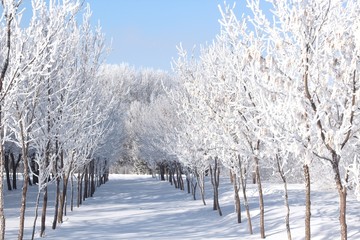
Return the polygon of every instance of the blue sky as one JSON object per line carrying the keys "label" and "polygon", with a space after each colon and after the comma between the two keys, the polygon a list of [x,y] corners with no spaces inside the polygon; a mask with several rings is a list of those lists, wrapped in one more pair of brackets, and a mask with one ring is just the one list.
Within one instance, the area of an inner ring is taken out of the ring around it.
{"label": "blue sky", "polygon": [[[177,57],[176,47],[181,41],[184,48],[191,50],[194,44],[198,46],[207,42],[211,42],[219,31],[220,27],[218,21],[220,15],[217,4],[224,5],[224,0],[86,0],[90,5],[93,12],[92,18],[95,24],[99,19],[109,43],[112,38],[112,51],[107,58],[106,62],[112,64],[125,62],[138,68],[143,67],[149,67],[157,69],[171,70],[170,62]],[[245,10],[245,0],[238,0],[236,10],[239,17]],[[232,4],[235,0],[228,0],[227,3]]]}

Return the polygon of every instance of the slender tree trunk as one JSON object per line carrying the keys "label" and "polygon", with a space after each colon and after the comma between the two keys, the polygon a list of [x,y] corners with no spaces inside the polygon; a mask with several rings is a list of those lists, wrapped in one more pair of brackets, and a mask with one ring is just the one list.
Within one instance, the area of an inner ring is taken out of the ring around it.
{"label": "slender tree trunk", "polygon": [[337,188],[338,188],[340,200],[340,217],[339,217],[341,229],[341,239],[343,240],[347,240],[347,231],[346,214],[346,205],[347,191],[345,187],[342,187],[341,191],[340,189],[340,185],[338,185],[340,183],[341,185],[341,182],[337,182]]}
{"label": "slender tree trunk", "polygon": [[[66,193],[64,200],[64,201],[63,216],[67,216],[67,204],[68,194]],[[63,219],[62,220],[63,222]]]}
{"label": "slender tree trunk", "polygon": [[[43,198],[42,212],[41,221],[40,236],[43,237],[45,236],[46,222],[46,218],[48,199],[48,187],[47,187],[49,179],[49,176],[46,176],[45,183]],[[51,142],[52,141],[48,140],[45,152],[45,169],[48,169],[49,167],[50,148]],[[50,115],[48,112],[48,132],[50,132],[50,121],[49,117]],[[43,179],[40,178],[40,183],[41,185]]]}
{"label": "slender tree trunk", "polygon": [[265,238],[265,232],[264,213],[264,207],[263,194],[261,181],[260,174],[259,164],[259,160],[256,156],[254,159],[255,163],[255,170],[257,186],[258,186],[259,198],[260,217],[260,230],[261,238]]}
{"label": "slender tree trunk", "polygon": [[91,195],[91,178],[90,169],[88,169],[88,186],[87,197],[88,199]]}
{"label": "slender tree trunk", "polygon": [[35,211],[35,215],[33,225],[32,237],[31,239],[33,240],[35,236],[36,224],[38,216],[39,201],[40,199],[41,191],[38,191],[36,200]]}
{"label": "slender tree trunk", "polygon": [[187,191],[189,195],[191,193],[190,180],[190,174],[188,173],[187,172],[186,177]]}
{"label": "slender tree trunk", "polygon": [[286,218],[285,220],[286,224],[286,228],[287,232],[288,240],[290,240],[292,239],[291,235],[290,220],[290,208],[288,198],[288,192],[287,183],[285,179],[284,184],[284,190],[285,194],[284,198],[286,209]]}
{"label": "slender tree trunk", "polygon": [[172,186],[173,184],[173,177],[172,170],[169,168],[167,168],[168,176],[169,177],[168,181],[169,181]]}
{"label": "slender tree trunk", "polygon": [[63,172],[64,171],[62,175],[62,183],[63,187],[61,191],[59,185],[59,191],[58,202],[59,200],[58,208],[57,221],[58,223],[62,223],[63,217],[64,206],[66,194],[67,182],[67,173],[64,166],[64,159],[63,150],[60,150],[60,168]]}
{"label": "slender tree trunk", "polygon": [[[79,185],[80,185],[80,189],[78,190],[80,190],[79,195],[80,196],[79,203],[81,206],[83,199],[83,185],[85,184],[83,184],[85,176],[85,172],[83,172],[81,175]],[[83,170],[85,171],[85,169]]]}
{"label": "slender tree trunk", "polygon": [[79,169],[78,172],[79,170],[77,177],[77,207],[78,209],[81,203],[82,195],[80,188],[82,184],[81,181],[81,175]]}
{"label": "slender tree trunk", "polygon": [[197,180],[200,190],[202,201],[204,205],[206,205],[205,196],[205,186],[204,173],[203,171],[199,173],[198,171],[195,171],[196,176]]}
{"label": "slender tree trunk", "polygon": [[24,224],[25,218],[26,200],[26,197],[28,185],[28,180],[29,176],[28,175],[24,173],[24,181],[22,190],[22,194],[20,212],[20,222],[19,226],[18,239],[21,240],[23,239]]}
{"label": "slender tree trunk", "polygon": [[84,184],[83,199],[84,202],[85,200],[88,196],[88,166],[85,167]]}
{"label": "slender tree trunk", "polygon": [[22,156],[20,153],[17,160],[15,163],[15,158],[13,154],[14,153],[10,153],[10,156],[12,160],[13,165],[12,163],[13,178],[13,182],[12,183],[13,189],[17,189],[17,169],[19,165],[20,161],[22,157]]}
{"label": "slender tree trunk", "polygon": [[210,170],[211,180],[213,187],[213,210],[218,210],[219,215],[222,216],[222,212],[220,206],[218,197],[219,193],[218,191],[219,183],[220,169],[218,165],[218,160],[216,156],[215,161],[214,168],[213,170],[210,164]]}
{"label": "slender tree trunk", "polygon": [[12,185],[13,189],[17,189],[16,182],[16,175],[17,163],[15,162],[15,158],[13,154],[14,153],[10,153],[11,162],[12,170]]}
{"label": "slender tree trunk", "polygon": [[305,240],[310,240],[311,238],[311,196],[311,190],[309,166],[306,164],[303,165],[303,166],[305,182],[305,203],[306,207],[305,212]]}
{"label": "slender tree trunk", "polygon": [[215,183],[214,181],[213,170],[210,164],[209,168],[210,172],[211,181],[213,188],[213,210],[217,210],[216,197]]}
{"label": "slender tree trunk", "polygon": [[65,201],[67,193],[68,177],[67,173],[66,175],[65,173],[63,176],[63,186],[62,193],[60,195],[58,213],[58,223],[62,223],[63,221],[64,209],[65,205]]}
{"label": "slender tree trunk", "polygon": [[173,182],[176,189],[180,187],[179,186],[178,184],[179,184],[176,177],[175,176],[175,170],[172,175],[173,177]]}
{"label": "slender tree trunk", "polygon": [[197,181],[195,184],[192,182],[191,181],[192,189],[193,200],[196,200],[196,195]]}
{"label": "slender tree trunk", "polygon": [[233,172],[232,169],[229,169],[229,171],[230,183],[233,184],[234,178]]}
{"label": "slender tree trunk", "polygon": [[243,169],[241,162],[240,155],[238,155],[238,160],[240,171],[240,182],[243,195],[244,199],[244,205],[246,212],[248,223],[248,227],[250,235],[251,234],[253,234],[252,223],[251,218],[248,201],[246,191],[246,182],[245,169]]}
{"label": "slender tree trunk", "polygon": [[9,155],[7,154],[3,157],[5,157],[5,165],[4,165],[6,176],[8,190],[11,191],[12,189],[10,177],[9,166]]}
{"label": "slender tree trunk", "polygon": [[26,202],[29,179],[28,166],[27,149],[27,145],[26,147],[24,143],[22,152],[24,168],[24,174],[23,172],[24,178],[22,192],[21,202],[20,213],[20,222],[19,226],[18,239],[21,240],[23,239],[24,227],[25,218]]}
{"label": "slender tree trunk", "polygon": [[92,198],[94,194],[96,189],[95,186],[95,162],[96,161],[92,160],[91,165],[91,193],[90,195]]}
{"label": "slender tree trunk", "polygon": [[169,169],[167,168],[165,168],[165,177],[166,181],[169,181]]}
{"label": "slender tree trunk", "polygon": [[[5,238],[5,224],[4,205],[4,199],[3,180],[3,170],[4,154],[4,150],[3,145],[1,140],[0,147],[0,240],[4,240]],[[1,105],[0,107],[0,127],[1,125]],[[1,127],[0,130],[2,130]]]}
{"label": "slender tree trunk", "polygon": [[60,179],[59,176],[56,180],[56,191],[55,202],[54,217],[52,225],[52,229],[56,229],[57,224],[58,212],[59,206],[60,190]]}
{"label": "slender tree trunk", "polygon": [[46,223],[46,214],[47,210],[48,194],[48,189],[46,185],[44,189],[43,201],[42,212],[41,221],[41,225],[40,236],[43,237],[44,237],[45,233]]}
{"label": "slender tree trunk", "polygon": [[281,167],[280,160],[278,155],[276,155],[276,156],[278,171],[283,182],[284,186],[284,202],[286,210],[286,215],[285,220],[286,228],[287,232],[288,240],[291,240],[292,239],[291,235],[290,222],[290,210],[288,198],[288,193],[286,176],[285,176],[283,168]]}
{"label": "slender tree trunk", "polygon": [[181,172],[181,169],[180,164],[176,163],[176,169],[177,177],[179,185],[180,190],[184,190],[184,184]]}
{"label": "slender tree trunk", "polygon": [[70,207],[71,212],[73,211],[74,201],[74,184],[73,177],[74,177],[72,173],[71,175],[71,209]]}
{"label": "slender tree trunk", "polygon": [[63,189],[62,194],[60,200],[60,204],[58,218],[58,222],[61,223],[63,222],[63,215],[65,214],[66,217],[66,207],[67,191],[69,179],[72,169],[72,163],[73,161],[71,159],[70,165],[68,166],[67,173],[66,171],[63,175]]}
{"label": "slender tree trunk", "polygon": [[239,192],[240,188],[238,186],[237,182],[237,178],[236,173],[231,173],[231,180],[233,184],[234,189],[234,193],[235,209],[237,216],[237,222],[240,223],[241,223],[241,205],[240,201]]}
{"label": "slender tree trunk", "polygon": [[[341,240],[347,240],[347,232],[346,213],[346,207],[347,191],[346,187],[344,187],[341,181],[340,173],[339,169],[339,165],[340,158],[337,154],[333,153],[332,160],[332,166],[335,176],[335,181],[338,192],[339,198],[339,219],[341,230]],[[347,181],[347,176],[346,179]]]}
{"label": "slender tree trunk", "polygon": [[165,181],[165,165],[164,164],[160,164],[159,166],[160,170],[160,173],[161,181]]}
{"label": "slender tree trunk", "polygon": [[[52,229],[56,229],[57,224],[58,212],[59,207],[60,189],[60,176],[58,176],[59,168],[62,169],[63,167],[63,165],[61,157],[61,152],[59,146],[59,142],[57,138],[55,141],[55,151],[57,155],[55,159],[54,174],[54,175],[56,178],[56,194],[55,199],[54,216],[52,225]],[[60,167],[59,165],[60,163]]]}

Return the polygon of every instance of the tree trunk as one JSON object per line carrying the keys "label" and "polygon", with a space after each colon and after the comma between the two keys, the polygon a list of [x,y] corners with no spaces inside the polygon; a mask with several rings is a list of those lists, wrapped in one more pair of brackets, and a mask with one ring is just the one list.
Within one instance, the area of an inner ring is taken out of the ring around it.
{"label": "tree trunk", "polygon": [[56,191],[55,202],[54,217],[52,225],[52,229],[56,229],[57,224],[58,212],[59,206],[60,190],[60,179],[59,176],[56,180]]}
{"label": "tree trunk", "polygon": [[42,212],[41,221],[41,225],[40,236],[43,237],[44,237],[45,233],[46,223],[46,214],[47,210],[48,194],[48,189],[46,185],[44,189],[43,201]]}
{"label": "tree trunk", "polygon": [[78,172],[77,177],[77,203],[76,205],[78,209],[81,203],[81,197],[82,195],[80,191],[81,180],[81,176],[80,172]]}
{"label": "tree trunk", "polygon": [[338,192],[339,198],[339,219],[341,230],[341,240],[347,240],[347,233],[346,212],[346,206],[347,192],[347,188],[343,186],[340,175],[339,166],[340,157],[334,153],[332,157],[332,166],[335,176],[335,181]]}
{"label": "tree trunk", "polygon": [[[58,209],[57,217],[57,221],[58,223],[62,223],[65,200],[67,188],[67,174],[66,172],[62,174],[62,179],[63,187],[61,192],[60,187],[59,185],[58,205],[58,206],[57,211]],[[60,170],[61,168],[64,172],[64,165],[63,152],[61,149],[60,156]]]}
{"label": "tree trunk", "polygon": [[22,150],[24,169],[24,174],[23,172],[24,178],[22,192],[21,202],[20,213],[20,222],[19,226],[18,239],[21,240],[23,239],[24,227],[25,216],[26,204],[27,193],[29,180],[28,166],[27,149],[27,148],[24,143],[23,146],[23,150]]}
{"label": "tree trunk", "polygon": [[256,157],[254,157],[255,165],[255,170],[257,186],[258,186],[259,198],[260,217],[260,230],[261,238],[265,238],[265,232],[264,213],[264,205],[262,187],[260,175],[259,163],[259,159]]}
{"label": "tree trunk", "polygon": [[276,156],[278,171],[283,182],[284,186],[284,202],[286,210],[286,215],[285,220],[286,228],[287,232],[288,240],[291,240],[292,239],[291,235],[290,222],[290,209],[288,199],[288,193],[286,176],[285,176],[283,168],[281,167],[280,160],[278,155],[276,155]]}
{"label": "tree trunk", "polygon": [[68,165],[67,173],[66,171],[63,175],[63,187],[62,194],[60,200],[60,205],[58,217],[58,222],[61,223],[63,222],[63,218],[64,214],[66,217],[66,206],[67,192],[69,176],[70,176],[72,169],[72,164],[73,160],[71,160],[69,167]]}
{"label": "tree trunk", "polygon": [[186,177],[187,191],[189,195],[191,193],[190,182],[190,175],[191,174],[187,173]]}
{"label": "tree trunk", "polygon": [[36,224],[38,216],[38,210],[40,197],[41,191],[38,191],[36,200],[35,211],[35,216],[33,224],[32,238],[31,239],[33,240],[35,235]]}
{"label": "tree trunk", "polygon": [[165,165],[164,164],[160,164],[159,166],[160,170],[160,173],[161,181],[165,181]]}
{"label": "tree trunk", "polygon": [[165,171],[166,181],[169,181],[169,168],[165,168]]}
{"label": "tree trunk", "polygon": [[285,219],[286,224],[286,228],[287,232],[288,240],[290,240],[292,239],[291,235],[290,220],[290,210],[288,198],[288,194],[287,183],[285,179],[284,184],[285,198],[284,202],[285,200],[286,212],[286,221]]}
{"label": "tree trunk", "polygon": [[87,197],[88,199],[91,195],[91,178],[90,169],[88,169],[88,186]]}
{"label": "tree trunk", "polygon": [[[255,184],[256,184],[256,178],[257,180],[256,175],[256,171],[255,169],[252,173],[252,183]],[[255,168],[256,168],[256,167],[255,166]]]}
{"label": "tree trunk", "polygon": [[67,194],[68,176],[69,175],[65,174],[63,176],[63,186],[62,193],[58,196],[60,197],[59,200],[58,216],[57,221],[58,223],[62,223],[63,221],[64,209],[66,196]]}
{"label": "tree trunk", "polygon": [[9,166],[9,155],[7,154],[3,157],[5,157],[5,161],[4,165],[6,176],[8,190],[11,191],[12,189],[10,177]]}
{"label": "tree trunk", "polygon": [[[81,206],[83,199],[83,185],[85,184],[83,184],[85,176],[85,172],[83,172],[81,175],[79,183],[80,188],[79,191],[80,189],[79,194],[80,198],[79,199],[79,203]],[[83,170],[85,171],[85,169]],[[79,208],[79,205],[78,206]]]}
{"label": "tree trunk", "polygon": [[309,166],[306,164],[303,165],[303,166],[305,182],[305,203],[306,207],[305,212],[305,240],[310,240],[311,238],[311,198],[310,193],[311,195],[311,191],[310,187],[311,187],[310,181],[310,177]]}
{"label": "tree trunk", "polygon": [[19,153],[18,159],[15,163],[15,158],[13,154],[14,153],[10,153],[10,155],[12,162],[12,167],[13,179],[12,183],[13,189],[17,189],[17,169],[19,165],[20,161],[22,157],[21,153],[20,155]]}
{"label": "tree trunk", "polygon": [[85,167],[84,180],[84,186],[83,197],[83,201],[85,201],[85,200],[88,196],[88,166]]}
{"label": "tree trunk", "polygon": [[178,183],[175,176],[175,172],[172,174],[173,178],[173,182],[176,189],[179,188]]}
{"label": "tree trunk", "polygon": [[237,182],[237,178],[236,173],[231,173],[231,180],[233,184],[234,189],[234,193],[235,209],[237,216],[237,222],[240,223],[241,223],[241,207],[239,193],[240,188],[238,187]]}
{"label": "tree trunk", "polygon": [[[42,213],[41,220],[40,237],[44,237],[45,236],[46,222],[46,218],[48,199],[48,187],[49,176],[47,176],[45,182],[44,192],[43,196],[43,200]],[[51,142],[52,141],[48,140],[45,152],[45,169],[48,169],[49,165],[50,146]],[[49,118],[50,114],[48,112],[48,132],[50,132],[50,122]],[[42,181],[42,179],[39,180]],[[39,183],[42,184],[42,182]]]}
{"label": "tree trunk", "polygon": [[196,200],[196,195],[197,181],[195,184],[192,182],[191,181],[192,189],[193,200]]}
{"label": "tree trunk", "polygon": [[169,178],[168,180],[172,186],[173,184],[173,175],[171,169],[167,168],[168,176]]}
{"label": "tree trunk", "polygon": [[73,211],[74,201],[74,187],[73,174],[71,174],[71,210],[70,208],[71,212]]}
{"label": "tree trunk", "polygon": [[178,182],[178,183],[180,190],[184,190],[184,184],[181,172],[180,164],[176,163],[176,171]]}
{"label": "tree trunk", "polygon": [[35,162],[33,162],[34,166],[33,173],[33,184],[35,185],[39,183],[39,167],[37,163]]}
{"label": "tree trunk", "polygon": [[339,193],[340,203],[340,217],[339,217],[341,229],[341,240],[347,240],[347,233],[346,214],[346,205],[347,191],[345,187],[342,187],[342,190],[339,190],[340,186],[338,184],[342,182],[338,182],[337,185]]}
{"label": "tree trunk", "polygon": [[29,176],[28,175],[24,173],[24,181],[22,190],[22,194],[20,212],[20,222],[19,226],[18,239],[21,240],[23,239],[24,224],[25,218],[26,200],[26,197],[28,185],[28,180]]}
{"label": "tree trunk", "polygon": [[199,173],[198,171],[195,171],[196,176],[198,185],[199,185],[202,201],[204,205],[206,205],[205,196],[205,184],[204,177],[205,179],[204,172]]}
{"label": "tree trunk", "polygon": [[56,178],[56,191],[55,202],[54,213],[54,217],[52,225],[52,229],[56,229],[57,224],[58,212],[59,207],[60,191],[60,176],[57,176],[59,171],[63,166],[60,148],[59,147],[59,142],[57,138],[55,141],[55,151],[57,155],[55,159],[54,174],[54,175]]}
{"label": "tree trunk", "polygon": [[248,201],[246,191],[246,178],[244,173],[245,169],[242,168],[241,160],[239,154],[238,156],[239,165],[240,171],[240,181],[243,194],[244,200],[244,204],[247,216],[248,224],[249,233],[252,234],[253,234],[253,232],[251,218]]}
{"label": "tree trunk", "polygon": [[82,194],[80,189],[82,184],[81,179],[81,175],[79,170],[77,177],[77,205],[78,209],[81,203],[82,198]]}
{"label": "tree trunk", "polygon": [[213,170],[210,164],[210,170],[211,180],[213,187],[213,210],[218,210],[219,215],[222,216],[222,212],[220,206],[218,197],[219,193],[218,191],[219,183],[220,169],[218,165],[218,160],[216,156],[215,161],[214,168]]}
{"label": "tree trunk", "polygon": [[230,183],[233,184],[234,178],[233,172],[230,168],[229,171]]}
{"label": "tree trunk", "polygon": [[91,192],[90,197],[93,197],[94,194],[96,189],[95,186],[95,162],[93,159],[90,164],[91,167],[90,170],[91,168],[90,172],[91,176],[90,180],[91,184]]}
{"label": "tree trunk", "polygon": [[[3,171],[4,153],[3,145],[4,144],[0,143],[0,240],[4,240],[5,238],[5,224],[4,205],[4,200],[3,181]],[[0,107],[0,125],[1,123],[1,105]],[[1,131],[0,134],[2,134]]]}

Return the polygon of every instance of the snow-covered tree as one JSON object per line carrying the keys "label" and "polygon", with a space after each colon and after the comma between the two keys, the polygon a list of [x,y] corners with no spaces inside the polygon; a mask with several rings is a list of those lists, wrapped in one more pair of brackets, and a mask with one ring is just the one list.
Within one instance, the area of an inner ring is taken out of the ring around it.
{"label": "snow-covered tree", "polygon": [[[339,198],[339,217],[341,229],[341,239],[347,239],[346,212],[346,199],[348,187],[351,182],[357,183],[357,175],[350,170],[357,163],[358,101],[358,84],[359,78],[357,73],[359,69],[358,23],[356,16],[360,6],[357,1],[301,1],[273,1],[274,20],[268,21],[256,2],[247,1],[255,14],[254,21],[256,30],[262,33],[267,42],[266,55],[266,65],[270,71],[269,75],[270,83],[276,85],[282,84],[284,89],[278,93],[283,100],[288,99],[291,105],[284,109],[289,126],[283,140],[288,142],[289,148],[295,155],[304,158],[305,173],[309,171],[311,161],[321,162],[325,165],[331,165]],[[310,215],[308,211],[306,239],[310,239]],[[287,105],[283,101],[283,106]]]}

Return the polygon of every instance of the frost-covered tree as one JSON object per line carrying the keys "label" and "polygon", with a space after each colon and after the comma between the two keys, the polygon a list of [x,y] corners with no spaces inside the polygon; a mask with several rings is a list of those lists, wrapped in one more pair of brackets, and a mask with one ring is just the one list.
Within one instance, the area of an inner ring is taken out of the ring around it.
{"label": "frost-covered tree", "polygon": [[[332,170],[339,197],[339,217],[341,229],[341,239],[347,239],[346,212],[346,199],[348,187],[353,181],[356,185],[357,174],[353,174],[352,167],[356,166],[358,161],[357,157],[358,107],[358,84],[359,56],[358,35],[359,23],[356,16],[360,6],[357,1],[289,1],[283,2],[279,1],[273,2],[274,20],[268,21],[257,5],[258,1],[252,3],[248,1],[255,15],[254,20],[256,30],[264,34],[267,44],[266,53],[267,51],[266,65],[270,70],[269,78],[272,84],[276,82],[281,82],[285,89],[281,93],[283,99],[288,98],[291,104],[286,116],[293,129],[284,139],[294,147],[289,148],[295,155],[304,157],[305,173],[309,171],[311,161],[321,162],[325,165],[330,165]],[[310,211],[308,207],[307,214],[306,239],[310,239]],[[308,181],[308,192],[310,187]]]}
{"label": "frost-covered tree", "polygon": [[[2,125],[2,147],[8,130],[9,136],[6,140],[16,143],[22,150],[22,160],[24,168],[24,176],[19,233],[19,239],[23,238],[27,188],[30,173],[39,179],[37,203],[39,202],[40,192],[44,193],[41,234],[44,234],[47,203],[47,188],[50,172],[57,185],[56,206],[60,205],[58,214],[56,207],[55,218],[55,224],[58,216],[61,222],[64,206],[68,179],[74,172],[89,163],[107,135],[110,123],[106,117],[113,108],[111,95],[106,95],[98,89],[101,85],[97,74],[104,48],[103,43],[103,35],[99,27],[94,31],[90,25],[91,12],[88,6],[84,8],[83,21],[82,25],[78,25],[77,15],[82,7],[80,1],[54,1],[32,0],[32,15],[27,27],[21,27],[20,21],[22,15],[17,13],[21,1],[2,1],[3,12],[2,23],[6,23],[6,34],[2,35],[8,44],[2,45],[1,59],[5,59],[2,71],[2,117],[6,120],[7,126]],[[35,155],[34,163],[29,162],[30,149]],[[59,183],[60,177],[63,181],[63,190],[60,196]],[[31,164],[35,164],[36,169],[31,168]],[[37,216],[37,209],[34,228]]]}
{"label": "frost-covered tree", "polygon": [[[257,183],[259,192],[261,236],[265,238],[264,219],[264,208],[260,174],[260,162],[263,161],[264,151],[262,136],[263,124],[259,109],[261,96],[259,95],[258,86],[262,78],[262,67],[261,54],[263,43],[257,40],[253,33],[247,33],[246,24],[237,20],[230,7],[226,7],[220,22],[221,30],[212,44],[201,49],[200,60],[197,69],[192,68],[192,64],[187,62],[186,58],[177,63],[178,70],[181,74],[185,87],[191,96],[195,98],[199,106],[193,110],[204,116],[202,120],[209,130],[206,137],[211,140],[205,147],[213,150],[209,152],[215,157],[219,157],[225,166],[234,170],[239,174],[240,170],[235,151],[246,159],[252,158]],[[180,49],[179,53],[180,57],[185,56]]]}

